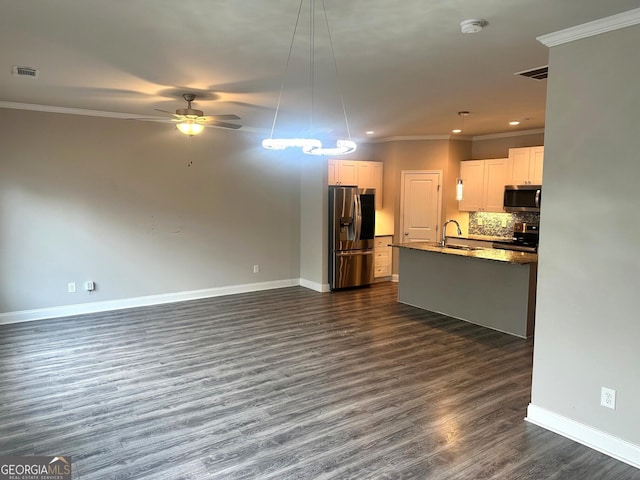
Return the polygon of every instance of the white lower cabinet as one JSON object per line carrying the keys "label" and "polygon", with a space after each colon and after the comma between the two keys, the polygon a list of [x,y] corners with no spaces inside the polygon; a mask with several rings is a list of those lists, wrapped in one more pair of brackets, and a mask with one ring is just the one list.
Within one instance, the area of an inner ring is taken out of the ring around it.
{"label": "white lower cabinet", "polygon": [[374,253],[375,257],[374,266],[374,278],[388,277],[392,275],[392,249],[388,245],[393,242],[393,236],[375,236]]}

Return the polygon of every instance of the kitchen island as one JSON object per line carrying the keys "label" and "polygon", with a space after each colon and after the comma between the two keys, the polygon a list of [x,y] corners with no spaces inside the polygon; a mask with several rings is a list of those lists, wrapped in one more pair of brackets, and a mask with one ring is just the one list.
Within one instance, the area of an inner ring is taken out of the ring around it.
{"label": "kitchen island", "polygon": [[489,248],[474,249],[443,247],[425,241],[391,245],[399,250],[399,274],[398,301],[403,303],[450,316],[520,337],[524,338],[533,336],[537,271],[537,254]]}

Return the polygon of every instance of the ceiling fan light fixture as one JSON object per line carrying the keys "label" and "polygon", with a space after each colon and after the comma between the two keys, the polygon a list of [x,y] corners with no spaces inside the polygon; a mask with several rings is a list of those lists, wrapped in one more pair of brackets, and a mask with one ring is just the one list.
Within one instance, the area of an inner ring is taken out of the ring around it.
{"label": "ceiling fan light fixture", "polygon": [[199,134],[204,130],[204,124],[199,123],[192,119],[187,119],[180,123],[176,124],[177,129],[183,134],[191,136]]}
{"label": "ceiling fan light fixture", "polygon": [[187,104],[187,108],[180,108],[173,112],[155,108],[156,110],[174,117],[172,121],[176,122],[176,126],[181,133],[191,136],[199,134],[204,130],[205,124],[209,123],[214,126],[223,128],[236,129],[241,128],[241,125],[223,122],[219,120],[238,120],[241,118],[234,114],[225,114],[205,116],[203,110],[194,109],[191,104],[195,100],[196,95],[192,93],[186,93],[182,95]]}

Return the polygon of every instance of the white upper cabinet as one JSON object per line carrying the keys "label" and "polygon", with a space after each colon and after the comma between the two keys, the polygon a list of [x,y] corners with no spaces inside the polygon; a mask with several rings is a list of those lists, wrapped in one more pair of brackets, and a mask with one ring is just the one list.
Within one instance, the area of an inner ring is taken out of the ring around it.
{"label": "white upper cabinet", "polygon": [[357,163],[359,162],[348,160],[328,160],[329,172],[329,185],[358,185],[358,170]]}
{"label": "white upper cabinet", "polygon": [[530,167],[531,183],[537,185],[542,184],[543,176],[544,146],[538,146],[536,147],[532,147],[531,152]]}
{"label": "white upper cabinet", "polygon": [[459,211],[481,211],[483,204],[484,178],[484,160],[475,160],[473,161],[465,161],[461,162],[460,171],[460,177],[463,183],[463,199],[459,201]]}
{"label": "white upper cabinet", "polygon": [[361,188],[373,188],[376,190],[375,199],[375,205],[376,209],[382,209],[383,162],[360,161],[348,160],[334,160],[332,159],[328,161],[328,185],[356,185]]}
{"label": "white upper cabinet", "polygon": [[517,185],[534,184],[542,184],[542,178],[544,151],[544,146],[537,146],[535,147],[526,147],[509,149],[509,159],[511,172],[509,178],[509,184]]}
{"label": "white upper cabinet", "polygon": [[495,212],[504,212],[503,206],[505,185],[507,184],[509,168],[509,162],[507,158],[495,159],[485,160],[485,171],[484,175],[485,179],[483,200],[484,198],[484,211]]}
{"label": "white upper cabinet", "polygon": [[504,212],[503,207],[504,186],[506,185],[509,177],[509,159],[504,158],[502,159],[474,160],[461,162],[460,173],[463,183],[463,200],[459,201],[459,211],[465,211]]}

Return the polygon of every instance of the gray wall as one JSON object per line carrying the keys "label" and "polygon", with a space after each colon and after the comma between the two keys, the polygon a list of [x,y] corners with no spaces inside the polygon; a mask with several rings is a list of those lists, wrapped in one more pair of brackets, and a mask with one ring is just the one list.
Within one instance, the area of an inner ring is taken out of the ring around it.
{"label": "gray wall", "polygon": [[308,282],[303,285],[318,291],[328,288],[328,251],[327,218],[328,194],[327,161],[325,157],[317,156],[309,156],[302,154],[305,158],[301,158],[301,189],[303,193],[301,200],[301,209],[302,215],[300,221],[300,277]]}
{"label": "gray wall", "polygon": [[[533,378],[532,404],[640,446],[640,343],[640,322],[638,315],[640,304],[640,189],[637,182],[640,177],[640,91],[637,84],[640,74],[637,47],[640,43],[640,26],[635,26],[550,48],[544,175],[545,200],[541,214],[540,259]],[[618,390],[616,411],[599,406],[601,385]]]}
{"label": "gray wall", "polygon": [[[258,135],[210,128],[198,137],[188,138],[168,124],[0,109],[0,313],[80,303],[300,278],[300,159],[262,150]],[[96,281],[98,288],[94,293],[67,293],[67,282]],[[253,264],[260,264],[260,273],[253,274]]]}

